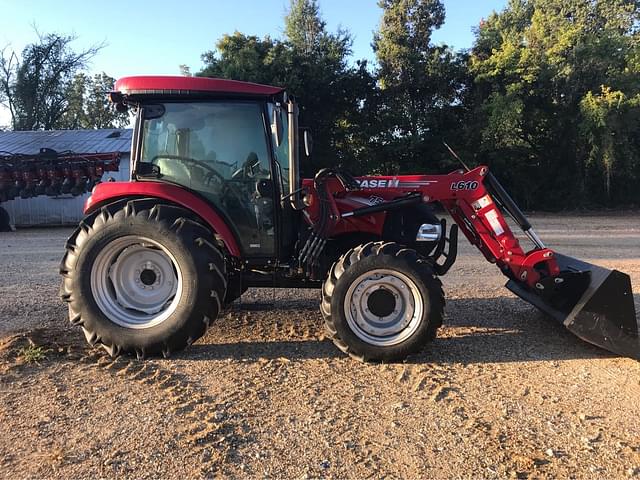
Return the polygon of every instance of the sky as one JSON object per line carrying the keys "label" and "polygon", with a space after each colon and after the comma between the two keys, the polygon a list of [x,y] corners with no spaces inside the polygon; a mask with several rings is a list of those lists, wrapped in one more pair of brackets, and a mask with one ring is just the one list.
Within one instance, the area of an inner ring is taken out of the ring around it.
{"label": "sky", "polygon": [[[111,0],[107,2],[90,0],[0,0],[0,49],[7,46],[17,52],[36,38],[33,25],[42,33],[53,32],[78,36],[71,46],[78,51],[92,45],[104,43],[105,47],[94,58],[89,66],[90,73],[105,72],[113,77],[141,74],[179,74],[179,65],[186,63],[194,73],[202,68],[200,54],[214,48],[216,40],[226,33],[240,32],[260,36],[282,37],[283,31],[283,19],[290,0],[184,0],[180,2],[164,0]],[[319,0],[320,10],[330,32],[342,27],[349,30],[353,37],[353,60],[364,58],[374,60],[371,45],[373,34],[379,23],[382,11],[375,0]],[[473,40],[472,28],[493,11],[502,9],[508,0],[444,0],[446,19],[444,26],[433,35],[433,41],[446,43],[458,49],[471,47]],[[0,125],[8,124],[8,112],[0,110]]]}

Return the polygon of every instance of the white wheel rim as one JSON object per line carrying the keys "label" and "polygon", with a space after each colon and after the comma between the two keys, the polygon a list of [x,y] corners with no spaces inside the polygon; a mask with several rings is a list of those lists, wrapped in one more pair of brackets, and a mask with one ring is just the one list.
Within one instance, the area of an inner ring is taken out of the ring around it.
{"label": "white wheel rim", "polygon": [[[348,325],[358,338],[369,344],[383,347],[396,345],[406,340],[416,332],[422,320],[424,309],[424,300],[415,282],[402,273],[387,269],[377,269],[362,274],[352,283],[347,291],[344,302],[344,311]],[[384,290],[385,297],[391,295],[394,300],[393,305],[388,305],[388,311],[375,313],[371,308],[371,297],[377,290]]]}
{"label": "white wheel rim", "polygon": [[175,311],[182,294],[182,275],[175,257],[160,243],[147,237],[125,236],[112,241],[97,255],[91,270],[91,287],[94,298],[100,310],[114,323],[123,327],[135,329],[150,328],[163,322]]}

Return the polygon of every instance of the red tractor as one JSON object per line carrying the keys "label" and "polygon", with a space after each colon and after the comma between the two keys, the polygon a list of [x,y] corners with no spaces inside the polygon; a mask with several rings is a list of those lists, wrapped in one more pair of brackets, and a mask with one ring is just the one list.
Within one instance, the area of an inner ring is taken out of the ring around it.
{"label": "red tractor", "polygon": [[[298,127],[298,105],[282,88],[228,80],[187,77],[144,76],[120,78],[109,98],[120,108],[137,112],[132,148],[131,181],[97,184],[85,207],[86,217],[69,239],[61,266],[63,300],[68,303],[71,322],[81,327],[90,344],[103,346],[112,356],[127,352],[143,356],[178,351],[200,338],[222,309],[252,287],[322,288],[321,310],[327,333],[339,349],[361,360],[396,361],[422,349],[442,325],[445,300],[440,278],[455,262],[458,230],[507,276],[509,290],[561,321],[572,332],[587,341],[623,355],[640,358],[638,328],[629,276],[558,254],[545,246],[520,210],[485,165],[444,175],[354,176],[337,168],[321,169],[312,180],[299,178],[299,149],[310,150],[310,135]],[[525,251],[503,218],[503,210],[513,217],[533,245]],[[432,207],[438,202],[456,222],[447,233],[445,221],[437,218]]]}

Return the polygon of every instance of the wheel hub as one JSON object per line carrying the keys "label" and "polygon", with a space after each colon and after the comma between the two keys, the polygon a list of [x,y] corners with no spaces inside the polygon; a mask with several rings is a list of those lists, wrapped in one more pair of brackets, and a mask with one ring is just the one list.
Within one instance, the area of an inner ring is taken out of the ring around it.
{"label": "wheel hub", "polygon": [[391,291],[384,287],[382,287],[369,294],[367,300],[367,305],[370,312],[374,315],[382,318],[391,315],[394,311],[396,307],[396,300],[394,295]]}
{"label": "wheel hub", "polygon": [[158,242],[145,238],[133,236],[127,236],[112,241],[96,256],[91,277],[92,289],[96,302],[105,315],[117,324],[129,328],[147,328],[161,323],[175,310],[182,290],[181,275],[174,257]]}
{"label": "wheel hub", "polygon": [[349,288],[345,297],[344,307],[347,323],[355,334],[362,340],[370,344],[378,346],[391,346],[402,342],[411,336],[419,326],[422,318],[424,307],[422,297],[416,283],[403,273],[386,269],[377,269],[363,274],[354,281]]}
{"label": "wheel hub", "polygon": [[158,277],[158,276],[154,270],[155,269],[144,269],[140,274],[140,280],[144,285],[151,286],[155,284]]}

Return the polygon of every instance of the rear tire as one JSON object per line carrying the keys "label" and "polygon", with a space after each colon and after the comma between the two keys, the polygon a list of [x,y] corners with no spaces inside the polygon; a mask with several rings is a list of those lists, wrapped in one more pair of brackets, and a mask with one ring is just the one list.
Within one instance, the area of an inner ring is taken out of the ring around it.
{"label": "rear tire", "polygon": [[0,232],[11,232],[12,230],[10,220],[10,216],[6,209],[0,207]]}
{"label": "rear tire", "polygon": [[182,349],[202,336],[221,310],[227,283],[224,257],[219,248],[215,246],[213,234],[208,228],[194,220],[189,211],[173,205],[158,204],[156,200],[143,199],[115,202],[86,217],[68,240],[60,271],[62,277],[61,298],[68,303],[70,322],[83,328],[87,341],[92,345],[101,345],[113,357],[123,353],[135,353],[140,358],[161,353],[166,357],[172,352]]}
{"label": "rear tire", "polygon": [[436,277],[430,264],[413,250],[392,242],[377,242],[364,244],[348,251],[332,266],[327,279],[323,284],[321,309],[325,322],[325,330],[339,349],[353,357],[363,361],[398,361],[420,351],[428,341],[436,337],[437,330],[442,324],[445,300],[440,280]]}

